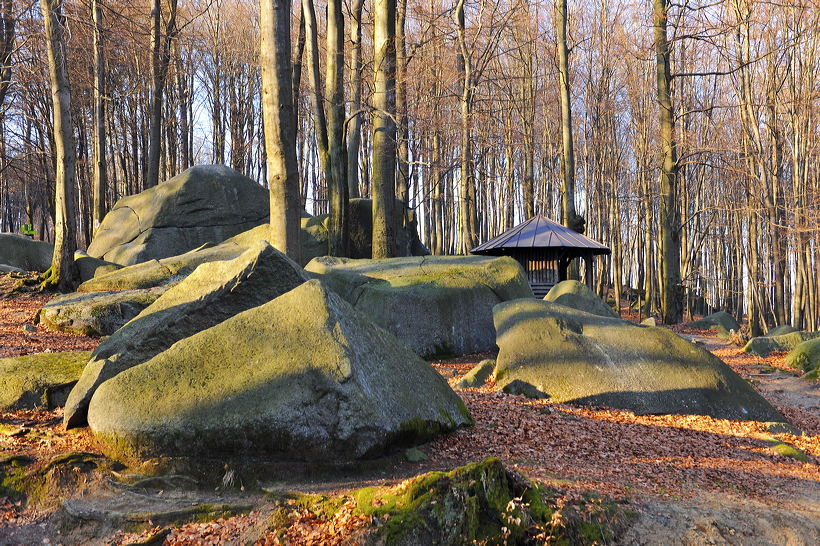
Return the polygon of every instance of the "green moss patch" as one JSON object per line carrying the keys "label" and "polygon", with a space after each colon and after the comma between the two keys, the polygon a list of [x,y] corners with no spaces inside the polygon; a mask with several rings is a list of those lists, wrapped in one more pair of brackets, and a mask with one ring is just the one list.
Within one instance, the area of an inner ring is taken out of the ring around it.
{"label": "green moss patch", "polygon": [[[560,492],[534,483],[517,473],[507,470],[498,458],[490,458],[480,463],[472,463],[449,472],[431,472],[412,478],[392,487],[370,487],[354,491],[342,497],[305,496],[284,501],[283,505],[300,506],[322,520],[332,520],[344,506],[353,506],[351,515],[369,518],[372,524],[369,528],[374,542],[389,544],[479,544],[601,543],[611,540],[617,527],[624,523],[629,515],[614,501],[601,497],[588,496],[574,505],[565,505]],[[271,529],[282,531],[292,523],[284,506],[271,518]]]}
{"label": "green moss patch", "polygon": [[45,462],[22,456],[13,456],[0,459],[0,496],[6,496],[15,501],[19,501],[42,508],[54,507],[59,503],[59,499],[69,494],[79,493],[91,480],[91,475],[96,471],[110,469],[110,462],[96,454],[84,452],[72,452],[59,455]]}

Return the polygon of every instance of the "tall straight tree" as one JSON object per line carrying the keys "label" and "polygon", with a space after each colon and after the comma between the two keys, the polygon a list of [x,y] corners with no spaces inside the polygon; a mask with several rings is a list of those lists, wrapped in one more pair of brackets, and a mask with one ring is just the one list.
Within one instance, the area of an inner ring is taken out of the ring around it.
{"label": "tall straight tree", "polygon": [[670,43],[668,37],[668,14],[670,6],[670,0],[654,0],[654,37],[656,56],[657,101],[659,108],[659,124],[661,148],[660,199],[660,223],[663,289],[661,306],[664,324],[676,324],[682,320],[682,296],[680,266],[680,221],[676,202],[677,198],[678,168],[675,131],[675,121],[671,93]]}
{"label": "tall straight tree", "polygon": [[106,176],[107,172],[106,151],[106,111],[104,95],[105,91],[105,69],[103,37],[102,12],[99,0],[92,0],[93,36],[93,74],[94,78],[93,97],[93,177],[92,185],[93,191],[93,204],[92,219],[94,231],[98,228],[106,211],[105,195],[107,184]]}
{"label": "tall straight tree", "polygon": [[346,165],[347,157],[344,135],[345,112],[344,83],[344,17],[342,7],[342,0],[328,0],[327,9],[328,18],[327,31],[327,45],[325,93],[329,106],[327,119],[328,141],[328,158],[330,162],[330,177],[327,181],[330,206],[329,243],[329,251],[332,256],[345,256],[349,255],[348,228],[348,206],[349,196]]}
{"label": "tall straight tree", "polygon": [[41,287],[46,288],[56,288],[61,291],[73,291],[79,277],[74,261],[74,253],[76,249],[76,217],[74,191],[76,172],[76,154],[71,113],[71,98],[66,61],[66,47],[63,28],[65,20],[61,12],[61,0],[39,0],[43,16],[48,58],[51,95],[53,107],[53,152],[56,158],[55,199],[55,233],[54,250],[51,267],[44,277]]}
{"label": "tall straight tree", "polygon": [[374,84],[373,101],[374,111],[372,144],[373,152],[371,176],[372,216],[373,225],[372,238],[372,258],[385,258],[394,256],[395,249],[393,229],[394,185],[397,163],[396,130],[395,116],[396,110],[396,52],[395,48],[396,22],[396,0],[375,0],[374,13]]}
{"label": "tall straight tree", "polygon": [[559,69],[559,93],[561,109],[562,149],[562,213],[564,225],[580,233],[584,233],[584,219],[577,215],[575,204],[575,167],[571,102],[569,75],[569,50],[567,40],[567,0],[558,0],[556,22]]}
{"label": "tall straight tree", "polygon": [[151,51],[152,55],[151,70],[151,85],[149,131],[149,147],[146,174],[145,187],[153,187],[159,183],[159,174],[163,120],[162,116],[164,92],[170,63],[171,43],[177,32],[176,22],[177,0],[169,0],[169,7],[167,17],[163,17],[162,0],[152,0],[151,23]]}
{"label": "tall straight tree", "polygon": [[270,235],[272,244],[296,262],[301,263],[300,225],[301,205],[296,147],[296,122],[294,118],[291,49],[291,0],[260,0],[260,58],[262,78],[262,103],[267,159],[267,172],[270,191]]}

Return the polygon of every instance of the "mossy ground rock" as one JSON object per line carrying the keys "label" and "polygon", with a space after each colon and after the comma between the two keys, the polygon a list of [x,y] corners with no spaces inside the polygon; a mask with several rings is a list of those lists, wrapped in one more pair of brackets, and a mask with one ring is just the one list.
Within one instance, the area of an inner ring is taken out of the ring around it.
{"label": "mossy ground rock", "polygon": [[57,406],[62,406],[70,388],[78,379],[91,353],[83,350],[83,352],[47,353],[0,359],[0,411],[41,408],[45,407],[51,409]]}
{"label": "mossy ground rock", "polygon": [[209,242],[215,244],[268,221],[269,209],[268,191],[257,183],[234,170],[222,165],[194,166],[173,178],[143,192],[121,199],[104,218],[88,250],[88,255],[124,265],[131,265],[153,259],[160,259],[184,253]]}
{"label": "mossy ground rock", "polygon": [[792,368],[799,369],[810,374],[807,378],[812,379],[817,379],[817,372],[820,367],[820,338],[816,338],[801,343],[786,356],[785,363]]}
{"label": "mossy ground rock", "polygon": [[86,335],[106,336],[111,335],[161,296],[169,287],[163,286],[154,288],[117,291],[84,293],[80,292],[58,296],[53,299],[38,311],[36,321],[56,330],[77,332]]}
{"label": "mossy ground rock", "polygon": [[302,461],[344,461],[377,455],[395,447],[426,440],[437,434],[471,422],[466,407],[435,370],[398,341],[314,280],[306,283],[271,302],[249,310],[179,342],[147,362],[123,372],[102,384],[91,401],[87,419],[92,429],[115,456],[129,459],[166,456],[193,457],[249,457]]}
{"label": "mossy ground rock", "polygon": [[773,352],[790,351],[794,349],[803,342],[815,339],[820,338],[820,332],[806,332],[797,331],[777,336],[765,337],[756,337],[751,339],[746,345],[743,350],[746,352],[762,357],[766,357]]}
{"label": "mossy ground rock", "polygon": [[750,386],[719,359],[707,351],[662,328],[637,326],[622,320],[605,318],[545,301],[519,300],[498,305],[494,312],[500,350],[495,371],[497,384],[501,389],[517,381],[531,385],[555,401],[604,406],[633,411],[637,414],[698,414],[730,419],[750,419],[764,421],[786,421],[783,417]]}
{"label": "mossy ground rock", "polygon": [[316,258],[306,266],[306,270],[315,274],[328,286],[376,323],[392,333],[420,355],[429,358],[441,355],[456,355],[495,349],[495,331],[492,321],[492,309],[497,303],[523,297],[532,297],[532,293],[519,263],[509,257],[434,257],[428,256],[374,260],[355,260],[340,258]]}
{"label": "mossy ground rock", "polygon": [[607,304],[585,285],[576,280],[567,280],[559,283],[552,287],[543,300],[557,303],[562,305],[605,317],[614,318],[619,318],[618,313]]}
{"label": "mossy ground rock", "polygon": [[304,282],[306,278],[303,270],[291,260],[265,242],[258,242],[234,260],[209,262],[201,265],[188,277],[170,289],[132,320],[99,345],[67,401],[64,419],[67,427],[83,426],[89,401],[100,384],[132,366],[145,362],[180,340],[217,324],[238,313],[269,301]]}
{"label": "mossy ground rock", "polygon": [[[551,543],[584,544],[607,543],[630,518],[624,509],[609,499],[587,497],[579,501],[577,506],[565,506],[557,500],[559,492],[534,483],[519,474],[506,470],[499,459],[491,458],[479,463],[472,463],[449,472],[432,472],[409,479],[394,487],[372,487],[354,491],[345,497],[301,496],[296,499],[297,505],[310,511],[320,519],[333,519],[352,497],[355,504],[351,514],[372,517],[373,526],[368,533],[358,538],[361,544],[417,545],[424,544],[458,545],[467,544],[540,544]],[[275,514],[273,529],[279,529],[290,521]]]}

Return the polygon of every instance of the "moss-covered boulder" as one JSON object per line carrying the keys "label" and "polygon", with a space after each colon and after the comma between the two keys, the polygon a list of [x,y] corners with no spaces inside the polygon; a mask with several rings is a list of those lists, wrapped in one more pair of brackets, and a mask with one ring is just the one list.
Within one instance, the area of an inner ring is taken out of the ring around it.
{"label": "moss-covered boulder", "polygon": [[761,357],[765,357],[774,352],[786,352],[794,349],[803,342],[818,338],[820,338],[820,332],[805,332],[797,331],[790,333],[776,336],[766,337],[765,336],[752,338],[744,347],[744,351]]}
{"label": "moss-covered boulder", "polygon": [[80,292],[57,296],[38,311],[35,321],[55,330],[76,332],[86,335],[107,336],[112,334],[160,297],[170,287],[160,286],[156,288],[86,293]]}
{"label": "moss-covered boulder", "polygon": [[45,353],[0,359],[0,411],[6,411],[24,409],[46,408],[50,409],[64,405],[68,392],[78,379],[90,355],[88,351],[83,352]]}
{"label": "moss-covered boulder", "polygon": [[307,278],[301,268],[291,260],[265,242],[258,242],[234,260],[210,262],[201,265],[192,274],[170,289],[132,320],[100,344],[93,354],[78,383],[72,391],[66,406],[64,421],[67,428],[84,425],[88,403],[99,385],[123,371],[144,362],[168,348],[175,342],[215,325],[240,312],[265,303],[303,283]]}
{"label": "moss-covered boulder", "polygon": [[816,338],[801,343],[794,348],[785,358],[785,364],[793,368],[802,370],[808,374],[813,374],[807,377],[813,379],[817,379],[817,371],[820,366],[820,338]]}
{"label": "moss-covered boulder", "polygon": [[799,332],[799,330],[791,325],[786,324],[784,325],[776,326],[768,331],[763,337],[775,337],[783,335],[790,334],[795,332]]}
{"label": "moss-covered boulder", "polygon": [[765,421],[786,421],[783,417],[750,386],[717,357],[663,328],[638,326],[622,320],[602,317],[550,302],[533,300],[519,300],[498,305],[494,312],[500,350],[495,371],[497,386],[503,388],[514,383],[528,384],[554,401],[603,406],[633,411],[637,414],[696,414],[729,419],[747,419]]}
{"label": "moss-covered boulder", "polygon": [[53,244],[42,241],[36,241],[26,236],[9,233],[0,233],[0,264],[26,271],[45,271],[51,266],[53,251]]}
{"label": "moss-covered boulder", "polygon": [[605,317],[614,318],[620,318],[616,311],[607,304],[585,285],[577,280],[566,280],[554,285],[545,296],[543,300],[557,303],[565,306]]}
{"label": "moss-covered boulder", "polygon": [[533,295],[520,264],[511,258],[478,256],[460,257],[429,256],[372,260],[358,260],[326,257],[313,259],[305,269],[315,274],[333,290],[376,323],[392,333],[424,358],[491,350],[495,348],[495,331],[492,320],[492,307],[501,302]]}
{"label": "moss-covered boulder", "polygon": [[736,332],[740,331],[740,325],[734,317],[725,311],[719,311],[703,318],[697,321],[692,322],[687,325],[691,329],[709,330],[717,332],[718,336],[724,338],[728,338],[732,329]]}
{"label": "moss-covered boulder", "polygon": [[124,265],[131,265],[149,260],[179,255],[208,243],[216,244],[258,225],[268,222],[269,210],[269,192],[253,180],[230,168],[222,165],[194,166],[173,178],[138,194],[122,198],[104,218],[88,250],[88,255]]}
{"label": "moss-covered boulder", "polygon": [[437,434],[471,422],[465,406],[440,375],[400,342],[313,279],[264,305],[250,309],[177,343],[145,363],[123,372],[102,384],[90,402],[88,424],[114,455],[128,459],[158,456],[230,457],[239,456],[296,461],[346,461],[378,455],[397,446],[426,441]]}
{"label": "moss-covered boulder", "polygon": [[215,246],[208,244],[180,255],[170,257],[159,260],[151,260],[99,274],[84,282],[77,288],[77,292],[97,292],[117,290],[142,289],[174,284],[192,273],[199,265],[210,262],[231,260],[236,258],[248,249],[249,245],[242,245],[232,242],[225,242]]}

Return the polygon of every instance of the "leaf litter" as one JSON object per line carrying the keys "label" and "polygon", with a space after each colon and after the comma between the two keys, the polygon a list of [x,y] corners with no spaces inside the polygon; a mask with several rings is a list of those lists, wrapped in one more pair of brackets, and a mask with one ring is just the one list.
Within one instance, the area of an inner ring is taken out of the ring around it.
{"label": "leaf litter", "polygon": [[[820,484],[820,412],[817,407],[795,404],[775,390],[759,390],[802,434],[770,431],[767,423],[718,419],[696,415],[636,415],[628,411],[554,403],[495,391],[492,379],[486,386],[459,392],[475,421],[475,426],[444,435],[421,447],[430,460],[412,466],[412,473],[450,469],[491,456],[499,457],[508,468],[563,491],[565,504],[577,502],[584,493],[593,492],[628,501],[696,499],[702,493],[731,494],[768,505],[788,507],[798,492]],[[35,313],[51,296],[24,289],[10,294],[18,279],[0,276],[0,357],[55,351],[90,350],[100,342],[97,338],[48,330],[38,324],[31,333]],[[0,435],[0,456],[19,454],[42,459],[70,451],[100,452],[88,430],[64,431],[61,426],[62,411],[23,411],[0,413],[0,425],[34,432],[16,435]],[[247,514],[167,528],[155,527],[138,534],[118,531],[109,537],[107,544],[126,544],[152,539],[163,540],[165,544],[223,544],[252,537],[257,544],[274,544],[283,541],[265,530],[272,506],[266,505]],[[295,505],[288,513],[285,544],[334,544],[357,543],[356,538],[375,524],[367,516],[355,515],[349,500],[330,520]],[[739,347],[721,345],[712,352],[754,385],[764,371],[797,375],[783,365],[784,354],[774,354],[764,359],[743,353]],[[0,496],[0,530],[38,522],[45,516]],[[482,360],[496,356],[489,352],[431,363],[451,385]],[[805,462],[771,449],[774,442],[789,444],[806,454]],[[384,482],[398,484],[407,474],[403,472]],[[714,333],[685,331],[709,338]]]}

